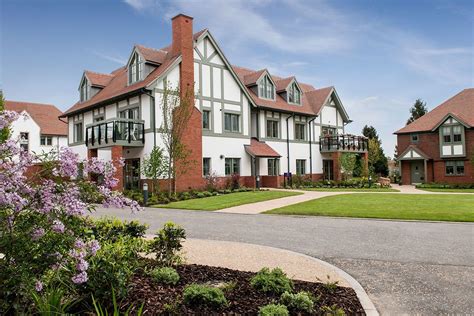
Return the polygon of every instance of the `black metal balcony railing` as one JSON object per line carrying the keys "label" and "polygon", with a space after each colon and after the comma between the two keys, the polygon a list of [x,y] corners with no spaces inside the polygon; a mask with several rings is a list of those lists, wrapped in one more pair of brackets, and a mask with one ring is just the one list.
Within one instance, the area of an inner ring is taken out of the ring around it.
{"label": "black metal balcony railing", "polygon": [[368,138],[361,136],[352,135],[344,134],[345,135],[324,136],[320,137],[320,142],[319,144],[321,152],[349,151],[362,152],[366,152],[368,149]]}
{"label": "black metal balcony railing", "polygon": [[114,119],[112,120],[102,121],[94,123],[86,127],[86,147],[104,147],[119,144],[125,146],[140,146],[144,144],[144,122],[135,120],[123,119]]}

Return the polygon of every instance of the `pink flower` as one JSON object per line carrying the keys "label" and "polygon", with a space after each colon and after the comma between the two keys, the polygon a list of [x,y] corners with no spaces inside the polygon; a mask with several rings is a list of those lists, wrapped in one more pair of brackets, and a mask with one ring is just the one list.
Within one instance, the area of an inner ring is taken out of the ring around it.
{"label": "pink flower", "polygon": [[88,278],[87,272],[83,271],[78,274],[73,276],[71,279],[73,283],[77,284],[81,284],[87,282]]}
{"label": "pink flower", "polygon": [[83,259],[80,259],[76,265],[76,268],[77,270],[83,272],[81,271],[85,271],[87,270],[89,266],[88,262]]}
{"label": "pink flower", "polygon": [[88,247],[91,254],[91,255],[95,255],[100,248],[100,244],[99,243],[97,240],[92,240],[88,242]]}
{"label": "pink flower", "polygon": [[38,228],[36,229],[32,232],[32,236],[31,236],[34,241],[38,240],[45,235],[45,230],[42,228]]}
{"label": "pink flower", "polygon": [[65,228],[64,224],[60,221],[58,220],[54,220],[52,227],[52,230],[57,233],[63,233],[65,229]]}
{"label": "pink flower", "polygon": [[35,286],[35,290],[38,292],[42,291],[43,287],[43,286],[42,282],[38,280],[37,282],[36,280]]}

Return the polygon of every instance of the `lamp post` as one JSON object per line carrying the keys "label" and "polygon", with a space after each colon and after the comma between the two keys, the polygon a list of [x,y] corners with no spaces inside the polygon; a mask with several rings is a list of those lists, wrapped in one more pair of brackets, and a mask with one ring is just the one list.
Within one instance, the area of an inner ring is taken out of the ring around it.
{"label": "lamp post", "polygon": [[145,182],[143,185],[143,196],[144,206],[148,205],[147,204],[148,196],[148,184]]}
{"label": "lamp post", "polygon": [[259,190],[260,188],[260,175],[257,175],[256,178],[256,189]]}
{"label": "lamp post", "polygon": [[368,179],[369,185],[369,189],[371,186],[372,178],[370,174]]}

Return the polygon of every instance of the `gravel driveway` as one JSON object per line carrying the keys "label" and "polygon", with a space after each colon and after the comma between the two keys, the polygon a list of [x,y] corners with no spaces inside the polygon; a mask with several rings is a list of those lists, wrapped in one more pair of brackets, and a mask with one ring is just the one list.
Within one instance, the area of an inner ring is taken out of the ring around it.
{"label": "gravel driveway", "polygon": [[173,221],[185,227],[189,237],[193,238],[238,241],[282,248],[306,254],[329,262],[341,268],[357,279],[366,290],[379,311],[383,314],[462,314],[474,314],[474,231],[474,223],[447,223],[413,222],[355,219],[269,215],[248,215],[161,209],[147,209],[143,212],[133,215],[128,210],[100,209],[93,216],[112,215],[125,219],[136,219],[150,224],[150,233],[161,227],[164,222]]}

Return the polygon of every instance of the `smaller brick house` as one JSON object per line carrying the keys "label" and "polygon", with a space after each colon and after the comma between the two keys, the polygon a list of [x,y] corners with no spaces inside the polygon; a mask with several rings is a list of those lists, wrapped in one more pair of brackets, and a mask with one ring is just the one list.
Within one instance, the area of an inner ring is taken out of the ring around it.
{"label": "smaller brick house", "polygon": [[474,168],[473,164],[474,154],[474,88],[469,88],[460,92],[420,118],[396,132],[398,145],[400,168],[403,184],[426,183],[436,182],[453,184],[474,183]]}

